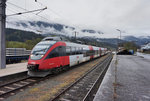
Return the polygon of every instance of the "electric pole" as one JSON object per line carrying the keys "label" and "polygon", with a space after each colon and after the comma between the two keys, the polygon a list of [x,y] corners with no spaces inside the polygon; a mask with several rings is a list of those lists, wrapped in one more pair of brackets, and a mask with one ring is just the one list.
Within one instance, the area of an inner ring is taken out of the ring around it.
{"label": "electric pole", "polygon": [[5,50],[6,52],[5,45],[5,24],[6,20],[5,22],[6,18],[5,11],[6,4],[6,0],[0,0],[0,69],[6,68],[6,54]]}
{"label": "electric pole", "polygon": [[77,41],[76,38],[77,40],[77,36],[78,32],[77,31],[73,32],[75,33],[75,41]]}
{"label": "electric pole", "polygon": [[76,36],[77,32],[75,30],[75,42],[76,40]]}

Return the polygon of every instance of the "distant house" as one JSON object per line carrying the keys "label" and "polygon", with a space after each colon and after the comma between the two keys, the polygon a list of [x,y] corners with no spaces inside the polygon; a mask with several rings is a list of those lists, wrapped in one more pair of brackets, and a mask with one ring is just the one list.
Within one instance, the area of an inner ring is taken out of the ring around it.
{"label": "distant house", "polygon": [[147,44],[141,47],[141,51],[143,52],[150,53],[150,43]]}
{"label": "distant house", "polygon": [[150,48],[150,43],[147,44],[141,47],[142,50],[149,50]]}

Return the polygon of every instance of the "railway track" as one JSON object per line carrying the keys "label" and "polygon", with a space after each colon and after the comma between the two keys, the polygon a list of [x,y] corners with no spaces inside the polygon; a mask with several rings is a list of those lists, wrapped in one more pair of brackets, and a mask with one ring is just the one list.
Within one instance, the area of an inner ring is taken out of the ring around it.
{"label": "railway track", "polygon": [[11,95],[13,95],[18,91],[23,89],[24,88],[39,82],[46,79],[47,78],[36,78],[30,77],[27,77],[14,81],[1,85],[0,86],[0,100],[3,100],[7,97]]}
{"label": "railway track", "polygon": [[69,86],[63,90],[52,99],[49,100],[52,101],[92,101],[96,92],[97,92],[97,90],[106,72],[110,62],[112,58],[112,55],[109,56],[103,61],[95,66],[94,67],[94,68],[89,71],[84,75],[77,80]]}
{"label": "railway track", "polygon": [[[50,75],[44,78],[40,78],[28,77],[21,78],[21,79],[10,82],[3,84],[0,85],[0,101],[5,100],[5,98],[6,98],[15,94],[20,91],[21,91],[25,88],[33,85],[41,81],[43,81],[50,78],[54,76],[55,75]],[[97,65],[91,70],[87,73],[86,73],[85,77],[87,75],[95,69],[98,68],[96,67],[100,65],[103,63],[101,63]],[[63,94],[63,93],[64,92],[68,90],[64,89],[64,91],[60,93],[62,93],[62,94],[58,94],[56,98],[56,99],[60,97],[59,96]],[[80,81],[80,79],[84,78],[82,77],[77,80]],[[93,80],[90,82],[92,83],[95,81]],[[90,88],[88,86],[87,90],[88,88],[88,92]],[[51,101],[55,101],[53,100],[58,101],[56,100],[55,99],[55,98]],[[72,85],[67,88],[69,88],[73,85],[72,83]],[[103,61],[104,62],[107,60]],[[56,73],[55,76],[57,75]],[[63,73],[62,71],[61,73]]]}

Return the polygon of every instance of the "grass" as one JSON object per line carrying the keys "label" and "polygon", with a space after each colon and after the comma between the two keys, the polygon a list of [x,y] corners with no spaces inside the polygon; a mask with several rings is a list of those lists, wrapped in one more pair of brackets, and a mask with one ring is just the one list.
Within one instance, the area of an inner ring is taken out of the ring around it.
{"label": "grass", "polygon": [[31,88],[29,92],[31,93],[34,93],[39,91],[39,88],[32,88],[32,90]]}

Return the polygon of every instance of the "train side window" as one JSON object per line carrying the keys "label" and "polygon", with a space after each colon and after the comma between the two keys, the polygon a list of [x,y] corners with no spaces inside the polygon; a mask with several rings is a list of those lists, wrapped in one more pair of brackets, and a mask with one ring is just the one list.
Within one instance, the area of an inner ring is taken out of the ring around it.
{"label": "train side window", "polygon": [[82,47],[80,53],[83,54],[83,49]]}
{"label": "train side window", "polygon": [[58,49],[59,56],[66,56],[66,47],[64,46],[59,46]]}
{"label": "train side window", "polygon": [[77,46],[76,50],[76,54],[80,54],[80,50]]}
{"label": "train side window", "polygon": [[86,50],[83,50],[82,52],[84,57],[86,57]]}
{"label": "train side window", "polygon": [[62,46],[59,46],[58,49],[59,56],[63,56],[63,53]]}
{"label": "train side window", "polygon": [[78,54],[81,54],[81,48],[78,48]]}
{"label": "train side window", "polygon": [[78,48],[79,50],[78,49],[78,54],[82,54],[82,48]]}
{"label": "train side window", "polygon": [[66,46],[62,46],[63,56],[66,56]]}
{"label": "train side window", "polygon": [[58,48],[57,46],[56,48],[52,50],[46,58],[46,59],[50,58],[59,57],[59,53]]}
{"label": "train side window", "polygon": [[68,55],[66,56],[71,55],[71,48],[70,47],[66,47],[66,55]]}
{"label": "train side window", "polygon": [[76,48],[75,47],[71,47],[72,53],[72,55],[75,55],[76,53]]}

